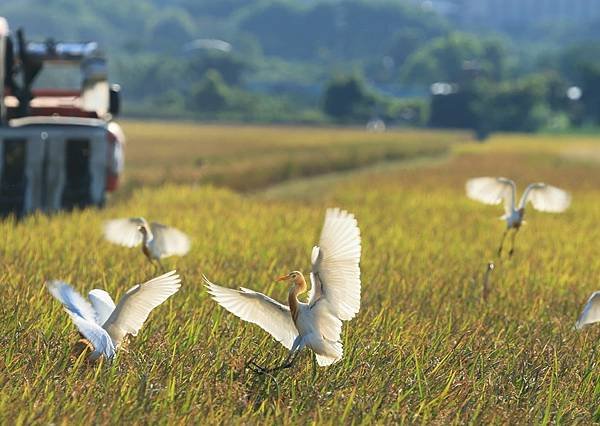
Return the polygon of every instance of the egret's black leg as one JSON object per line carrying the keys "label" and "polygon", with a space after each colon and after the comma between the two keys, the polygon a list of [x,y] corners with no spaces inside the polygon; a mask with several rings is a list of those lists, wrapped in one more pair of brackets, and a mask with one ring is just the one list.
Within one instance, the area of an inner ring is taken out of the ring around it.
{"label": "egret's black leg", "polygon": [[157,267],[152,258],[144,252],[144,254],[149,263],[155,268],[155,271]]}
{"label": "egret's black leg", "polygon": [[513,253],[514,253],[515,243],[516,236],[519,230],[519,228],[516,228],[512,236],[511,248],[509,252],[509,257],[512,257]]}
{"label": "egret's black leg", "polygon": [[482,297],[484,301],[486,301],[488,297],[489,291],[489,281],[490,275],[493,270],[495,267],[494,263],[490,261],[487,266],[486,271],[483,278],[482,285]]}
{"label": "egret's black leg", "polygon": [[266,374],[270,373],[284,369],[291,368],[294,364],[300,351],[296,350],[297,351],[290,351],[284,362],[280,365],[276,367],[271,368],[267,368],[260,366],[253,361],[249,361],[250,369],[258,374]]}
{"label": "egret's black leg", "polygon": [[501,240],[500,245],[497,252],[499,257],[501,256],[504,242],[507,234],[509,230],[508,227],[504,232]]}

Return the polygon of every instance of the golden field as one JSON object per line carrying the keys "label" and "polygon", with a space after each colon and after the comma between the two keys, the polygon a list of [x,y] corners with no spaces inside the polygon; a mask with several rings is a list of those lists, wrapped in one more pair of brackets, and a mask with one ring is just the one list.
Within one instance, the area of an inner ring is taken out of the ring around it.
{"label": "golden field", "polygon": [[[132,122],[124,124],[128,139],[126,188],[106,208],[0,222],[1,281],[5,300],[0,311],[0,418],[2,423],[93,423],[190,424],[202,422],[232,424],[389,424],[590,423],[600,421],[600,326],[574,332],[573,325],[590,292],[600,288],[600,168],[594,158],[600,146],[592,137],[500,135],[481,145],[462,133],[409,131],[370,135],[361,130],[201,126]],[[362,309],[356,318],[343,326],[344,359],[328,368],[315,368],[309,351],[304,351],[294,369],[280,372],[276,377],[258,376],[244,367],[249,358],[270,366],[283,360],[286,350],[258,327],[241,321],[215,304],[203,289],[201,273],[224,286],[246,286],[284,301],[288,286],[276,283],[273,278],[294,268],[308,272],[311,246],[317,243],[325,208],[336,205],[355,213],[362,233]],[[176,226],[194,238],[189,255],[164,262],[181,273],[184,287],[151,315],[140,334],[111,362],[90,363],[69,356],[78,333],[68,317],[44,287],[46,279],[62,278],[84,293],[97,286],[118,297],[131,286],[156,274],[139,251],[114,246],[102,240],[101,226],[104,219],[139,215]],[[503,228],[501,207],[480,205],[464,196],[465,179],[484,175],[513,177],[521,190],[529,181],[545,181],[573,192],[573,206],[562,216],[528,211],[513,258],[494,259]],[[482,299],[482,276],[488,260],[495,260],[488,300]]]}
{"label": "golden field", "polygon": [[243,191],[249,191],[263,188],[278,182],[317,175],[329,172],[351,170],[379,163],[425,157],[432,158],[447,155],[450,145],[468,137],[464,132],[450,132],[444,133],[407,131],[400,134],[380,133],[368,133],[360,129],[316,128],[276,126],[271,127],[198,125],[179,123],[156,122],[128,122],[123,126],[128,138],[127,153],[127,176],[128,188],[169,183],[207,183]]}

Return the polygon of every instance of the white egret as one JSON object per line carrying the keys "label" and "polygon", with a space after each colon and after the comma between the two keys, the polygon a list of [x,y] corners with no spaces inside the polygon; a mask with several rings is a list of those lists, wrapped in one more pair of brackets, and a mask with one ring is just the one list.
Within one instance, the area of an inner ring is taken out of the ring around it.
{"label": "white egret", "polygon": [[576,323],[575,328],[579,330],[585,326],[600,321],[600,291],[595,291],[589,298],[581,314]]}
{"label": "white egret", "polygon": [[53,296],[63,304],[65,310],[70,316],[83,338],[79,343],[90,344],[94,350],[90,356],[93,361],[103,355],[110,360],[127,335],[136,336],[152,310],[161,304],[172,295],[177,292],[181,284],[180,278],[174,270],[144,283],[136,285],[127,291],[116,306],[109,294],[105,290],[94,289],[88,294],[89,302],[68,284],[61,281],[51,281],[46,284],[48,289]]}
{"label": "white egret", "polygon": [[280,366],[269,369],[256,366],[259,372],[263,373],[291,367],[301,349],[308,346],[316,355],[318,366],[326,366],[334,363],[342,358],[343,350],[341,339],[342,321],[349,321],[359,312],[361,286],[359,265],[361,253],[360,231],[353,215],[338,209],[327,209],[318,247],[313,247],[311,258],[312,269],[310,274],[311,286],[307,304],[298,300],[298,296],[307,291],[307,284],[302,273],[296,270],[279,277],[276,281],[288,281],[291,285],[288,295],[288,305],[282,304],[263,294],[244,288],[239,291],[222,287],[212,283],[205,278],[208,291],[220,305],[243,320],[256,324],[269,333],[289,350],[288,356]]}
{"label": "white egret", "polygon": [[142,243],[142,251],[151,264],[156,261],[164,273],[164,268],[160,261],[160,259],[175,255],[183,256],[188,253],[190,246],[190,240],[187,235],[175,228],[169,227],[156,222],[149,223],[142,217],[135,218],[126,218],[107,221],[104,225],[104,235],[107,240],[113,243],[128,247],[135,247]]}
{"label": "white egret", "polygon": [[516,186],[513,180],[501,177],[481,177],[468,180],[466,184],[467,195],[472,199],[488,204],[496,205],[504,202],[505,214],[500,218],[506,221],[507,227],[503,235],[497,254],[501,255],[504,241],[507,234],[510,230],[514,230],[509,257],[513,254],[516,234],[524,222],[525,206],[530,201],[534,209],[539,211],[559,213],[565,211],[571,203],[571,197],[569,193],[556,187],[543,183],[532,183],[527,186],[517,206],[516,203]]}

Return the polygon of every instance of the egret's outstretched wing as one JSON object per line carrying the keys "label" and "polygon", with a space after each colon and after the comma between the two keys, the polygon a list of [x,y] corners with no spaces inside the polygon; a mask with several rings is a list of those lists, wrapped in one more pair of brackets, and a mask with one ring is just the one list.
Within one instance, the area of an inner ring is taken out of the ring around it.
{"label": "egret's outstretched wing", "polygon": [[106,291],[99,289],[94,289],[89,292],[88,297],[96,313],[96,317],[97,323],[101,326],[106,322],[109,317],[116,307],[114,302],[110,296]]}
{"label": "egret's outstretched wing", "polygon": [[155,250],[158,250],[161,258],[176,255],[182,256],[188,253],[190,246],[190,239],[186,234],[175,228],[170,227],[154,222],[152,222],[150,226],[154,239],[153,245]]}
{"label": "egret's outstretched wing", "polygon": [[505,213],[509,215],[515,207],[516,197],[516,185],[512,180],[501,177],[481,177],[468,180],[466,184],[466,192],[468,197],[486,204],[496,205],[504,202]]}
{"label": "egret's outstretched wing", "polygon": [[569,193],[559,188],[543,183],[533,183],[527,187],[522,196],[519,204],[519,208],[524,208],[527,202],[530,201],[534,208],[538,211],[559,213],[565,211],[569,206],[571,202],[571,197]]}
{"label": "egret's outstretched wing", "polygon": [[359,265],[361,253],[361,244],[360,231],[353,215],[345,211],[337,209],[327,209],[318,247],[314,247],[311,258],[312,268],[311,277],[312,285],[309,296],[309,306],[313,306],[321,299],[326,299],[333,314],[342,320],[351,320],[359,310],[361,286]]}
{"label": "egret's outstretched wing", "polygon": [[144,218],[139,217],[137,218],[127,218],[110,220],[104,223],[104,235],[107,240],[113,243],[128,247],[134,247],[142,243],[143,239],[141,232],[138,229],[138,227],[147,224]]}
{"label": "egret's outstretched wing", "polygon": [[86,300],[74,289],[67,283],[60,281],[51,281],[46,283],[46,285],[49,291],[56,299],[62,303],[65,309],[87,320],[92,321],[96,321],[96,313],[91,304]]}
{"label": "egret's outstretched wing", "polygon": [[120,344],[123,338],[128,334],[136,335],[149,315],[152,310],[161,304],[169,297],[178,291],[181,281],[175,270],[167,273],[142,284],[138,284],[127,291],[103,326],[106,329],[116,346]]}
{"label": "egret's outstretched wing", "polygon": [[239,291],[222,287],[211,282],[205,277],[204,278],[208,291],[216,302],[227,310],[243,320],[256,324],[271,335],[288,349],[291,349],[293,343],[298,333],[292,319],[289,307],[278,302],[261,293],[256,292],[242,287]]}
{"label": "egret's outstretched wing", "polygon": [[586,304],[581,314],[576,323],[576,328],[579,329],[583,328],[586,325],[594,323],[600,321],[600,291],[596,291],[591,295]]}
{"label": "egret's outstretched wing", "polygon": [[109,336],[106,332],[96,321],[96,314],[90,303],[86,300],[68,284],[60,281],[51,281],[46,284],[49,291],[56,299],[60,301],[79,331],[94,347],[94,352],[91,357],[96,358],[102,354],[109,358],[113,356],[115,352],[114,346]]}

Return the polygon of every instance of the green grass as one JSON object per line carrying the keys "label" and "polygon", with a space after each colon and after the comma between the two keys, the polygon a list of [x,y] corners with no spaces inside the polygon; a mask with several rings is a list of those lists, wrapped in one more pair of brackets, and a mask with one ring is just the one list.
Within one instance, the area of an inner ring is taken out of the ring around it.
{"label": "green grass", "polygon": [[[589,294],[599,287],[600,267],[597,252],[600,235],[600,173],[597,166],[560,154],[588,142],[563,137],[545,145],[537,138],[501,136],[484,145],[458,145],[447,161],[404,168],[374,169],[333,180],[328,190],[296,199],[293,191],[284,198],[241,195],[224,188],[183,184],[140,188],[129,197],[99,211],[94,210],[0,222],[0,280],[4,302],[0,311],[0,423],[209,423],[274,424],[340,423],[503,424],[589,423],[600,421],[599,325],[577,333],[572,326]],[[294,370],[279,373],[276,380],[257,376],[243,367],[248,359],[273,365],[283,359],[286,350],[258,327],[240,321],[210,300],[202,286],[201,273],[226,286],[244,285],[285,301],[287,287],[273,278],[292,269],[308,270],[311,247],[317,240],[327,206],[341,206],[356,214],[362,234],[362,307],[357,317],[343,326],[344,359],[329,368],[314,368],[308,351],[302,354]],[[101,239],[102,220],[135,214],[173,224],[194,237],[191,254],[165,262],[183,275],[183,289],[152,314],[141,332],[112,363],[89,364],[68,355],[78,336],[67,315],[43,287],[46,279],[63,278],[84,293],[97,286],[119,296],[132,285],[155,275],[139,251],[112,246]],[[573,191],[573,207],[561,216],[528,211],[513,259],[497,261],[487,302],[481,298],[481,280],[487,261],[492,259],[503,229],[500,207],[480,205],[464,197],[464,182],[468,177],[499,174],[514,177],[521,187],[531,180],[544,180]]]}

